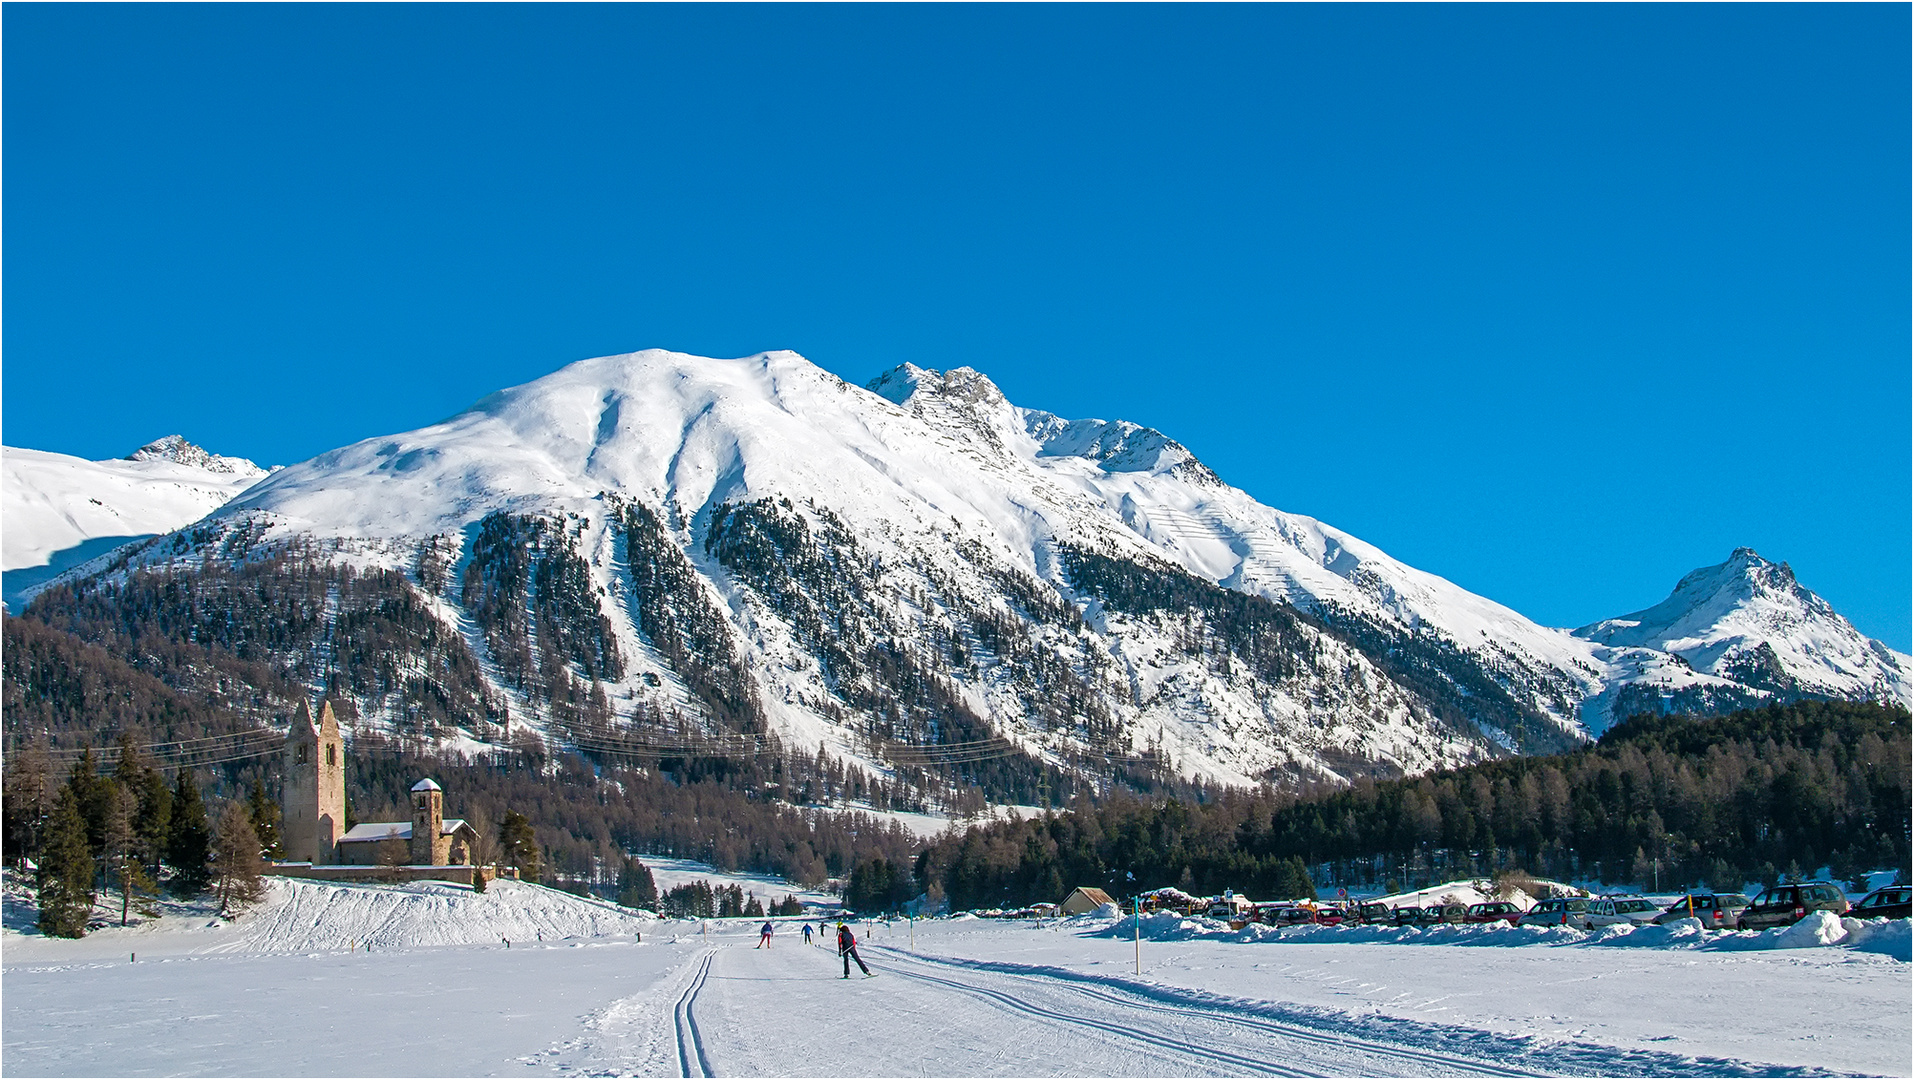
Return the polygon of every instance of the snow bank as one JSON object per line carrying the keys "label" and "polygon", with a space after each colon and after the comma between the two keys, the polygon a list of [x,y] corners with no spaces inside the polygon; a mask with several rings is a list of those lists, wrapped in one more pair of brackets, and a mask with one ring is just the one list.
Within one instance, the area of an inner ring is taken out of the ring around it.
{"label": "snow bank", "polygon": [[[1908,920],[1845,920],[1820,911],[1790,927],[1766,931],[1718,932],[1706,930],[1699,919],[1687,918],[1660,925],[1615,925],[1587,932],[1564,926],[1509,926],[1505,924],[1441,924],[1423,927],[1376,925],[1329,926],[1309,924],[1281,927],[1253,923],[1236,930],[1221,920],[1158,911],[1141,917],[1141,937],[1152,942],[1214,941],[1247,944],[1267,942],[1302,943],[1376,943],[1414,945],[1605,947],[1738,951],[1839,946],[1909,960],[1914,938]],[[1086,937],[1127,938],[1139,933],[1135,918],[1118,913],[1114,919],[1101,911],[1072,920],[1093,925],[1084,931]]]}
{"label": "snow bank", "polygon": [[1848,936],[1844,944],[1857,951],[1884,954],[1905,962],[1914,961],[1914,923],[1907,919],[1887,920],[1883,919],[1865,920],[1843,919],[1844,926],[1848,927]]}
{"label": "snow bank", "polygon": [[281,878],[271,879],[268,898],[235,921],[233,937],[208,951],[235,952],[325,951],[368,946],[376,950],[431,945],[495,944],[503,940],[526,942],[638,934],[655,926],[656,917],[532,884],[506,880],[494,881],[484,894],[445,883],[416,882],[401,885],[328,883]]}

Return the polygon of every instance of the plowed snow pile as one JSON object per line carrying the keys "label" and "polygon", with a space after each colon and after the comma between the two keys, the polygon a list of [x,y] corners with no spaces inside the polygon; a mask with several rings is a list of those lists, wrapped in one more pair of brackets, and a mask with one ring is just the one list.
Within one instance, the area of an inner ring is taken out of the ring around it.
{"label": "plowed snow pile", "polygon": [[[1215,941],[1234,943],[1373,943],[1418,945],[1523,946],[1590,946],[1737,951],[1823,947],[1844,947],[1910,961],[1914,938],[1907,920],[1855,920],[1815,911],[1791,927],[1759,931],[1708,931],[1698,919],[1680,919],[1664,925],[1616,925],[1588,931],[1567,927],[1508,926],[1501,924],[1444,924],[1425,927],[1397,927],[1385,925],[1301,925],[1281,927],[1252,923],[1235,930],[1223,920],[1160,911],[1142,916],[1140,939],[1155,942]],[[1068,920],[1091,936],[1124,939],[1139,933],[1136,919],[1106,909]]]}
{"label": "plowed snow pile", "polygon": [[396,948],[429,945],[497,944],[503,940],[526,942],[636,934],[656,924],[655,918],[535,885],[507,880],[493,882],[484,894],[445,883],[418,882],[403,885],[334,884],[292,879],[271,879],[269,897],[234,923],[234,938],[214,948],[218,951],[275,952],[328,950],[351,947]]}

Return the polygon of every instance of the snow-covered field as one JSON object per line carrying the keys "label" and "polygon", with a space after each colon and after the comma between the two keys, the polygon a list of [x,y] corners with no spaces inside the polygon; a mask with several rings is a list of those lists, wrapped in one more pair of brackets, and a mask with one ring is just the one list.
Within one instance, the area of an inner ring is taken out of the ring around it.
{"label": "snow-covered field", "polygon": [[105,928],[72,943],[26,933],[16,905],[5,934],[0,1046],[8,1075],[660,1075],[1703,1075],[1910,1074],[1914,1066],[1908,923],[1843,924],[1830,918],[1785,933],[1708,935],[1692,925],[1594,933],[1477,927],[1256,930],[1166,916],[1145,921],[1139,974],[1133,924],[1104,915],[1041,923],[964,918],[858,926],[877,979],[842,981],[831,950],[802,945],[797,919],[782,920],[770,951],[755,950],[756,920],[667,923],[525,884],[501,883],[481,896],[447,885],[352,886],[276,881],[266,903],[230,924],[184,907],[136,929]]}

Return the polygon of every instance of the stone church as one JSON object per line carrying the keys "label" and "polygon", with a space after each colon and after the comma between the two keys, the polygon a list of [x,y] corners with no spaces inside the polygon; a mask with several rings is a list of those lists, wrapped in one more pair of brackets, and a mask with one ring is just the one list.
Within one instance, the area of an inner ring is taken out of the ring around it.
{"label": "stone church", "polygon": [[365,867],[409,877],[470,882],[475,872],[490,878],[493,873],[470,866],[478,837],[474,829],[463,820],[443,818],[443,791],[432,779],[421,779],[411,790],[412,816],[410,821],[361,823],[346,831],[344,786],[345,746],[331,703],[323,703],[317,724],[303,701],[289,728],[283,752],[281,837],[287,860],[270,871],[286,876],[356,879],[367,877]]}

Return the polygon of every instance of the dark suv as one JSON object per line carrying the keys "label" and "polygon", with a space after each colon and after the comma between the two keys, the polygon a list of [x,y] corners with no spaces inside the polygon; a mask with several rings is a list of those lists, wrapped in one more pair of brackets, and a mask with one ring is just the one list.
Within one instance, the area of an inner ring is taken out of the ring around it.
{"label": "dark suv", "polygon": [[1792,925],[1813,911],[1826,910],[1838,916],[1848,913],[1849,906],[1841,887],[1825,882],[1807,882],[1773,886],[1762,893],[1740,914],[1735,927],[1742,930],[1759,930]]}
{"label": "dark suv", "polygon": [[1856,919],[1873,918],[1905,919],[1910,917],[1910,901],[1914,894],[1914,889],[1906,885],[1898,885],[1875,890],[1850,910],[1849,915]]}

